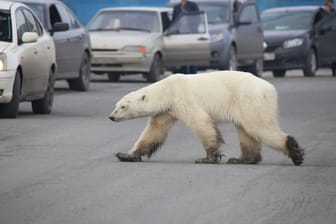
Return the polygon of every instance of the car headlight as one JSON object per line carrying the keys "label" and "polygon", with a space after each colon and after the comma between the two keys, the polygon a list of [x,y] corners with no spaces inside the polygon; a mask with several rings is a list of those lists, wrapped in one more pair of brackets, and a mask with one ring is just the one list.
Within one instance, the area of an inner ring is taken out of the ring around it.
{"label": "car headlight", "polygon": [[220,41],[224,39],[224,37],[225,37],[223,33],[215,33],[217,34],[213,34],[211,35],[211,39],[214,43],[216,41]]}
{"label": "car headlight", "polygon": [[300,38],[296,38],[294,39],[288,40],[283,43],[283,47],[286,48],[290,48],[297,47],[303,44],[304,40],[305,39]]}
{"label": "car headlight", "polygon": [[6,68],[6,55],[4,54],[0,54],[0,71],[4,71]]}
{"label": "car headlight", "polygon": [[134,46],[127,46],[122,49],[123,52],[131,52],[144,54],[148,51],[147,50],[146,46],[142,45],[138,45]]}

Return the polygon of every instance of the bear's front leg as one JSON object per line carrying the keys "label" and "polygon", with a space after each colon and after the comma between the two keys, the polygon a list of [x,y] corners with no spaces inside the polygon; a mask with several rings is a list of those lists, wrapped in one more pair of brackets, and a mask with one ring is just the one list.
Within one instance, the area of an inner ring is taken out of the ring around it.
{"label": "bear's front leg", "polygon": [[125,162],[140,162],[142,161],[141,156],[131,155],[133,154],[123,153],[119,152],[119,153],[114,154],[120,161]]}

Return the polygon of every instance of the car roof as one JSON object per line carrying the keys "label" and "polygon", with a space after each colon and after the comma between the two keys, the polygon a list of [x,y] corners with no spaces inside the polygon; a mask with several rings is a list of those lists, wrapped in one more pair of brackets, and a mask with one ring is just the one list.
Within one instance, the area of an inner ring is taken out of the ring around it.
{"label": "car roof", "polygon": [[13,0],[15,1],[25,3],[32,3],[41,4],[48,5],[52,4],[56,2],[60,2],[62,1],[54,0]]}
{"label": "car roof", "polygon": [[[193,0],[193,2],[198,3],[210,3],[217,4],[226,3],[226,4],[231,2],[232,3],[235,1],[233,0]],[[180,0],[170,0],[167,4],[167,5],[171,5],[175,4],[180,3]],[[256,0],[239,0],[239,2],[243,3],[248,2],[256,2]]]}
{"label": "car roof", "polygon": [[130,6],[132,7],[113,7],[103,8],[99,11],[147,11],[154,12],[152,11],[159,12],[163,12],[170,11],[173,9],[166,7],[154,7],[146,6],[140,7],[142,6],[136,7]]}
{"label": "car roof", "polygon": [[267,9],[262,12],[262,14],[266,13],[283,12],[289,12],[306,11],[316,11],[321,7],[317,6],[293,6],[289,7],[279,7]]}

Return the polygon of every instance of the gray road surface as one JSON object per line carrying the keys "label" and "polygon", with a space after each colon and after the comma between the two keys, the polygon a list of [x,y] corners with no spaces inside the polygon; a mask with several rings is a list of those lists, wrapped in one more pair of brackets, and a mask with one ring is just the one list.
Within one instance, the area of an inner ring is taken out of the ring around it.
{"label": "gray road surface", "polygon": [[263,149],[263,161],[257,165],[229,165],[224,163],[230,156],[239,156],[239,145],[235,131],[230,124],[220,126],[226,143],[222,148],[226,156],[222,164],[214,165],[194,164],[194,160],[205,155],[197,138],[183,124],[179,124],[174,128],[165,145],[152,159],[141,163],[122,163],[117,161],[112,153],[128,151],[146,124],[146,119],[139,119],[120,123],[113,123],[107,118],[116,100],[128,92],[148,84],[135,77],[126,78],[120,83],[108,83],[106,78],[96,77],[89,92],[81,93],[68,90],[63,82],[57,82],[54,112],[46,116],[32,114],[29,103],[21,104],[19,118],[15,120],[7,119],[0,120],[0,224],[137,224],[266,224],[334,224],[336,220],[336,79],[323,72],[314,78],[304,78],[294,73],[282,79],[273,79],[267,72],[264,78],[275,84],[279,92],[280,116],[281,127],[289,133],[295,136],[306,150],[305,163],[299,167],[293,166],[290,160],[284,156],[265,147]]}

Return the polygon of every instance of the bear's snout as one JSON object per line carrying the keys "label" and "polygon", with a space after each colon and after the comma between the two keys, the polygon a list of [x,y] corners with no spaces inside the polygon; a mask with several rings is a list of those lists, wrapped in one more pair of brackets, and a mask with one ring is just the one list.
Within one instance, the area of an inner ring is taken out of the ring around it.
{"label": "bear's snout", "polygon": [[114,116],[109,116],[109,119],[113,121],[115,121],[115,120]]}

